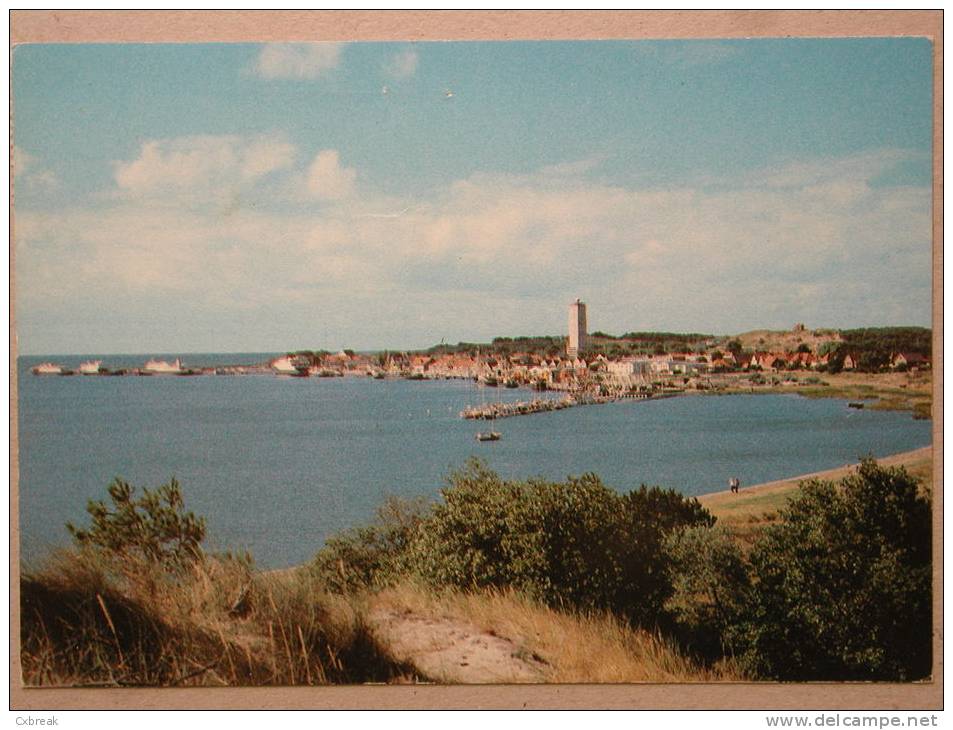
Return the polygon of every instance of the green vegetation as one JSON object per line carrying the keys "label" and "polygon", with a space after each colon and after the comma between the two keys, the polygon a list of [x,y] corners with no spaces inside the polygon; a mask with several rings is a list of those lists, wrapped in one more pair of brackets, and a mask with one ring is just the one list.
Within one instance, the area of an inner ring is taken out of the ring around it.
{"label": "green vegetation", "polygon": [[732,532],[720,526],[711,527],[697,526],[674,531],[668,538],[665,547],[669,571],[673,578],[673,590],[666,606],[673,614],[683,640],[707,658],[734,653],[736,625],[750,599],[751,583],[741,549]]}
{"label": "green vegetation", "polygon": [[[175,480],[136,499],[133,487],[118,479],[107,488],[112,504],[89,503],[90,527],[69,526],[77,545],[21,579],[22,667],[28,685],[256,685],[418,681],[426,674],[395,651],[380,624],[411,612],[417,627],[455,620],[511,640],[515,654],[531,658],[540,681],[704,681],[724,679],[912,681],[931,672],[931,497],[917,477],[930,477],[928,457],[910,471],[865,460],[839,482],[812,480],[792,489],[708,498],[705,503],[653,486],[617,494],[591,473],[564,481],[504,480],[476,460],[450,475],[438,501],[386,502],[373,523],[330,538],[309,567],[274,573],[254,572],[250,558],[204,553],[204,521],[187,512]],[[740,539],[734,527],[755,526]]]}
{"label": "green vegetation", "polygon": [[90,501],[86,507],[93,524],[87,529],[81,529],[67,522],[67,528],[79,546],[98,549],[114,560],[153,563],[171,572],[181,572],[201,557],[200,545],[205,535],[205,521],[190,512],[185,513],[181,490],[175,478],[153,491],[146,488],[140,500],[133,499],[134,489],[129,483],[117,478],[106,488],[114,506],[109,507],[102,501]]}
{"label": "green vegetation", "polygon": [[[400,529],[378,524],[379,539],[329,543],[313,565],[318,577],[330,582],[333,565],[340,574],[360,575],[370,586],[393,585],[412,577],[440,590],[514,590],[554,607],[575,611],[607,610],[632,625],[662,629],[700,659],[713,663],[734,657],[748,676],[782,680],[830,679],[913,680],[930,673],[930,500],[918,491],[918,480],[903,470],[866,461],[839,483],[808,481],[789,502],[785,496],[775,499],[776,517],[765,516],[765,525],[741,542],[697,502],[658,488],[642,488],[621,496],[608,489],[593,474],[556,483],[541,480],[507,481],[475,462],[452,476],[440,502],[402,522]],[[388,561],[381,561],[381,545],[400,545]],[[385,565],[381,573],[367,572],[367,565]]]}
{"label": "green vegetation", "polygon": [[424,513],[406,509],[392,510],[392,518],[329,542],[316,558],[313,569],[328,585],[355,587],[358,581],[369,587],[383,585],[411,575],[436,588],[479,589],[512,588],[551,606],[566,606],[581,610],[606,609],[640,626],[654,626],[665,621],[663,605],[671,590],[661,550],[665,536],[678,526],[713,523],[712,517],[693,499],[687,499],[673,490],[644,487],[620,496],[591,474],[557,483],[542,480],[506,481],[474,460],[464,469],[451,475],[441,500]]}
{"label": "green vegetation", "polygon": [[759,676],[788,680],[914,680],[928,676],[931,668],[931,502],[919,493],[917,481],[901,468],[881,468],[872,460],[864,460],[858,470],[839,482],[810,481],[802,484],[800,493],[782,510],[779,523],[767,529],[750,557],[753,590],[751,603],[740,613],[739,632],[743,633],[744,662]]}
{"label": "green vegetation", "polygon": [[54,555],[43,568],[21,577],[21,657],[24,679],[28,685],[145,686],[292,685],[396,680],[414,676],[412,669],[396,661],[373,638],[362,615],[320,586],[305,572],[281,575],[255,574],[249,556],[207,555],[199,547],[204,535],[204,521],[185,511],[176,480],[133,500],[133,487],[118,479],[109,486],[113,509],[98,501],[87,506],[93,522],[87,530],[70,526],[77,548]]}
{"label": "green vegetation", "polygon": [[433,357],[444,355],[461,354],[475,357],[478,354],[505,357],[517,353],[525,353],[540,356],[551,357],[565,354],[566,336],[523,336],[514,338],[508,337],[495,337],[491,343],[478,343],[460,342],[454,345],[441,343],[422,352]]}
{"label": "green vegetation", "polygon": [[832,353],[828,367],[833,372],[838,372],[843,366],[845,358],[849,355],[854,361],[856,369],[862,372],[877,372],[888,369],[891,364],[891,358],[898,353],[912,353],[923,356],[929,359],[932,351],[932,330],[920,327],[884,327],[847,330],[841,332],[842,342]]}
{"label": "green vegetation", "polygon": [[[631,332],[618,336],[598,331],[589,334],[589,346],[585,354],[592,358],[598,354],[617,357],[641,353],[645,354],[704,350],[707,344],[715,339],[714,335],[691,333],[647,332]],[[442,343],[422,351],[426,355],[437,356],[455,354],[477,355],[477,353],[507,357],[519,352],[540,357],[565,356],[567,338],[563,336],[520,336],[515,337],[496,337],[489,343],[478,343],[460,342],[454,345]]]}

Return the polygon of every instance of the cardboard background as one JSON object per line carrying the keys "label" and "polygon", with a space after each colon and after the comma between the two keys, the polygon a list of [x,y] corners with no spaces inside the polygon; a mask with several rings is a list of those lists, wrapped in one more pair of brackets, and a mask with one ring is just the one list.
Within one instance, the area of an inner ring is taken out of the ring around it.
{"label": "cardboard background", "polygon": [[[942,11],[298,11],[37,11],[10,11],[10,47],[24,43],[148,42],[191,42],[436,40],[597,39],[893,36],[902,35],[929,37],[934,45],[934,227],[933,246],[934,416],[934,680],[915,684],[712,684],[421,686],[284,688],[94,689],[23,689],[19,664],[19,562],[17,532],[17,426],[15,313],[12,292],[10,342],[11,399],[10,584],[11,605],[10,702],[11,709],[264,709],[423,708],[790,709],[942,709],[942,631],[943,601],[942,494],[942,290]],[[11,245],[11,289],[16,286]]]}

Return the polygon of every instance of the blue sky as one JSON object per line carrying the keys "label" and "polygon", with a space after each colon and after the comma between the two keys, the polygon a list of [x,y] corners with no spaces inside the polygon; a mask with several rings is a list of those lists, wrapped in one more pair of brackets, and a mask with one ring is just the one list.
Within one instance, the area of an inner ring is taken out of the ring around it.
{"label": "blue sky", "polygon": [[883,39],[699,41],[21,46],[13,56],[16,318],[22,354],[117,352],[267,351],[295,348],[414,348],[449,341],[563,332],[567,302],[578,296],[589,302],[590,328],[613,332],[652,329],[731,333],[762,327],[930,324],[931,262],[931,45],[924,39]]}

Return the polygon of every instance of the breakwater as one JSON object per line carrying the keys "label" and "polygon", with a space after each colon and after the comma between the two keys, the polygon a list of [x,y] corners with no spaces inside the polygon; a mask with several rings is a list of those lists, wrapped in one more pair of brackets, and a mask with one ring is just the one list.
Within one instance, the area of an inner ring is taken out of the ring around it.
{"label": "breakwater", "polygon": [[591,405],[608,403],[623,399],[647,399],[651,397],[649,393],[629,393],[622,395],[594,395],[581,393],[566,396],[560,399],[534,399],[530,401],[499,402],[467,407],[460,412],[460,417],[465,419],[492,420],[509,417],[555,411],[582,405]]}

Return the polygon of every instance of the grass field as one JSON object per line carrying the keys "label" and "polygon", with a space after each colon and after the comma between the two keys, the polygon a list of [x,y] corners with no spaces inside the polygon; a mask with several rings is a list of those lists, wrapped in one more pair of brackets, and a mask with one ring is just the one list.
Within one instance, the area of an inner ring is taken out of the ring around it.
{"label": "grass field", "polygon": [[[847,475],[854,465],[743,488],[737,495],[726,491],[702,496],[698,500],[717,517],[720,524],[732,530],[745,547],[750,547],[759,530],[777,520],[777,513],[797,490],[800,482],[813,478],[835,481]],[[907,471],[920,480],[924,488],[933,492],[932,446],[916,450],[895,455],[878,460],[882,466],[903,466]]]}

